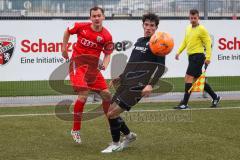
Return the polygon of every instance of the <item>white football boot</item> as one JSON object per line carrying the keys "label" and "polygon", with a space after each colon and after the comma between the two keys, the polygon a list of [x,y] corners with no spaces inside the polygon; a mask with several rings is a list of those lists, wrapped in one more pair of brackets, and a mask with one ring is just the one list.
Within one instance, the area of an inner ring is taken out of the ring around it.
{"label": "white football boot", "polygon": [[121,144],[123,148],[127,148],[131,142],[135,141],[137,137],[137,134],[136,134],[132,132],[129,133],[129,134],[124,137],[122,143]]}
{"label": "white football boot", "polygon": [[76,131],[71,130],[71,134],[73,139],[77,144],[81,144],[80,130],[76,130]]}
{"label": "white football boot", "polygon": [[101,151],[101,153],[106,153],[119,152],[123,150],[123,147],[122,147],[120,142],[116,143],[114,143],[112,142],[107,148]]}

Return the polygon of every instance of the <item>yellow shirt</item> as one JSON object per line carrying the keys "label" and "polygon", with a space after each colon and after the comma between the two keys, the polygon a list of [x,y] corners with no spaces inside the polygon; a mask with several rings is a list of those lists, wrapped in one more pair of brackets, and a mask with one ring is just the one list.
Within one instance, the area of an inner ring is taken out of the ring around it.
{"label": "yellow shirt", "polygon": [[204,53],[204,52],[206,48],[206,60],[210,60],[211,58],[211,39],[209,34],[205,27],[203,25],[199,25],[193,28],[192,29],[192,25],[187,26],[185,36],[185,37],[179,49],[178,50],[177,54],[181,54],[184,49],[186,48],[187,50],[187,54],[190,55],[197,53]]}

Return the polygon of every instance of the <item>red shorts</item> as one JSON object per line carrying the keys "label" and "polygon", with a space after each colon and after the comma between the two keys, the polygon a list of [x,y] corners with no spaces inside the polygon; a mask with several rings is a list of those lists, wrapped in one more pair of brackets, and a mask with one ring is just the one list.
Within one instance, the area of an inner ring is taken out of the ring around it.
{"label": "red shorts", "polygon": [[98,58],[94,57],[85,56],[81,56],[83,57],[71,59],[70,64],[69,72],[70,76],[70,80],[72,85],[75,92],[88,89],[88,90],[101,91],[108,88],[107,84],[104,78],[101,73],[98,69]]}

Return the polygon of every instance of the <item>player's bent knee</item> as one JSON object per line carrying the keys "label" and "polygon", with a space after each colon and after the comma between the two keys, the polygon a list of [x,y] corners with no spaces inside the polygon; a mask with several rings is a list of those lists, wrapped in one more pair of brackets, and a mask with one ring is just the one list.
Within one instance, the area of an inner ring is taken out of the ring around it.
{"label": "player's bent knee", "polygon": [[108,119],[112,119],[114,114],[110,111],[108,111],[107,115]]}
{"label": "player's bent knee", "polygon": [[185,83],[192,83],[193,81],[194,77],[189,75],[185,75]]}
{"label": "player's bent knee", "polygon": [[108,112],[107,115],[108,119],[114,119],[118,117],[119,115],[115,113],[117,112],[112,111]]}
{"label": "player's bent knee", "polygon": [[78,96],[78,100],[82,102],[86,102],[87,100],[87,96]]}

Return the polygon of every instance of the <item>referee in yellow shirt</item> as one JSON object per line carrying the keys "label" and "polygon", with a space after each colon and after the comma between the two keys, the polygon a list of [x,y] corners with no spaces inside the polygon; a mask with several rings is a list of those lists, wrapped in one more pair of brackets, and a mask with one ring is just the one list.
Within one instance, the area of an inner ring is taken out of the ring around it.
{"label": "referee in yellow shirt", "polygon": [[[192,86],[193,80],[197,79],[202,73],[202,68],[204,64],[206,65],[210,64],[211,54],[211,40],[210,36],[208,32],[204,26],[199,24],[199,14],[198,10],[194,9],[192,9],[189,14],[190,22],[191,23],[186,29],[185,37],[175,57],[176,60],[179,60],[179,57],[185,48],[187,49],[188,59],[189,62],[185,77],[185,92],[183,100],[181,101],[179,105],[174,108],[177,109],[185,109],[189,108],[188,103],[190,96],[191,93],[188,93],[188,91]],[[211,107],[217,107],[218,104],[221,99],[221,97],[216,94],[212,89],[208,83],[205,83],[205,85],[204,90],[213,98]],[[204,54],[204,53],[206,49],[206,54]]]}

